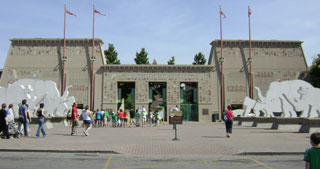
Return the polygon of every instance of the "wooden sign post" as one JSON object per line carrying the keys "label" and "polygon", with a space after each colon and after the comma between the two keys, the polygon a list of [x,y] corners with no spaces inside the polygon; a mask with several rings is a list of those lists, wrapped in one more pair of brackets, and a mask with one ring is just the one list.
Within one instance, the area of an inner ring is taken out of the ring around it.
{"label": "wooden sign post", "polygon": [[182,124],[182,112],[180,111],[170,111],[169,114],[170,115],[169,118],[169,124],[173,124],[175,131],[175,138],[171,140],[175,141],[179,141],[179,139],[177,137],[177,124]]}

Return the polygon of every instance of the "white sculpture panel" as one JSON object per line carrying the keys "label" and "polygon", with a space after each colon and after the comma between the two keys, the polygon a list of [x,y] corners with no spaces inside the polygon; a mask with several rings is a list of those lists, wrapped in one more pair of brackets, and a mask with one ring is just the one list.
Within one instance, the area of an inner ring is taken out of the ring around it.
{"label": "white sculpture panel", "polygon": [[291,81],[274,82],[270,83],[268,91],[267,90],[265,98],[258,87],[254,87],[257,91],[258,95],[258,100],[253,100],[247,97],[245,97],[243,105],[247,108],[244,111],[244,116],[252,116],[251,111],[252,109],[256,116],[259,116],[261,111],[266,117],[273,117],[275,112],[277,113],[281,113],[281,117],[298,117],[296,112],[301,112],[300,117],[313,118],[319,117],[320,102],[317,102],[320,95],[320,89],[314,87],[306,81],[298,80],[289,80]]}
{"label": "white sculpture panel", "polygon": [[13,104],[14,106],[15,117],[19,116],[18,115],[18,106],[24,98],[29,106],[29,109],[31,113],[31,116],[35,116],[34,112],[36,111],[40,103],[44,103],[45,105],[46,116],[51,117],[57,117],[66,116],[66,113],[72,108],[72,104],[75,102],[75,98],[72,96],[68,96],[69,94],[68,90],[71,86],[66,87],[64,94],[60,98],[60,93],[57,88],[56,83],[52,81],[46,81],[35,79],[21,79],[11,84],[9,84],[8,88],[0,88],[0,103]]}

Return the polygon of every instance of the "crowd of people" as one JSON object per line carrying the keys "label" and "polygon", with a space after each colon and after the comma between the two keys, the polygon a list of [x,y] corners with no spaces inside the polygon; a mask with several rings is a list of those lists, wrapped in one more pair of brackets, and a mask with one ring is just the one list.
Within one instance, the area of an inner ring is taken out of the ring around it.
{"label": "crowd of people", "polygon": [[[7,106],[4,102],[1,106],[0,115],[0,133],[2,132],[5,138],[9,139],[13,137],[11,137],[9,131],[9,127],[10,125],[13,129],[15,127],[14,122],[14,116],[13,105],[11,104],[8,105],[8,109],[7,110]],[[18,112],[19,116],[18,121],[18,128],[19,129],[13,130],[19,132],[17,133],[10,133],[13,134],[16,138],[20,133],[22,136],[22,125],[23,127],[23,132],[24,136],[29,136],[29,124],[31,121],[31,116],[28,104],[26,99],[23,99],[20,105],[19,106]],[[40,131],[44,137],[48,136],[47,135],[44,129],[45,116],[45,112],[44,105],[42,102],[36,112],[36,116],[39,118],[37,119],[39,126],[35,136],[40,139]]]}
{"label": "crowd of people", "polygon": [[[102,110],[90,111],[88,106],[85,106],[81,113],[78,113],[77,105],[78,104],[74,103],[71,110],[67,114],[67,120],[71,125],[71,135],[77,135],[76,129],[80,124],[80,120],[83,121],[82,125],[84,128],[83,132],[85,136],[89,136],[89,130],[93,127],[108,127],[110,124],[110,127],[136,127],[157,126],[159,122],[163,122],[163,118],[159,112],[152,112],[147,113],[145,107],[139,108],[135,111],[130,109],[129,111],[120,109],[116,112],[110,112]],[[2,104],[0,112],[0,133],[3,133],[3,136],[8,139],[12,138],[9,132],[9,126],[15,127],[14,118],[13,105],[9,104],[8,109],[6,104]],[[22,135],[29,137],[29,124],[32,120],[31,117],[31,113],[28,107],[27,101],[28,100],[24,99],[19,106],[18,113],[19,114],[18,121],[18,126],[16,130]],[[48,135],[44,129],[45,119],[46,118],[45,105],[41,103],[35,113],[37,117],[37,121],[39,125],[38,129],[36,133],[36,138],[40,138],[41,132],[43,137],[45,137]]]}
{"label": "crowd of people", "polygon": [[144,106],[140,109],[139,107],[135,112],[134,110],[124,111],[121,108],[117,113],[113,112],[109,112],[102,109],[101,110],[97,109],[96,111],[90,111],[87,106],[82,110],[81,115],[79,115],[76,103],[74,103],[71,111],[67,115],[67,119],[71,121],[68,122],[71,124],[71,135],[77,135],[76,129],[80,124],[80,120],[84,120],[82,126],[86,128],[83,132],[85,136],[89,136],[88,131],[93,127],[108,127],[110,122],[111,123],[110,127],[136,127],[157,126],[159,122],[163,122],[163,119],[160,113],[151,111],[148,114]]}

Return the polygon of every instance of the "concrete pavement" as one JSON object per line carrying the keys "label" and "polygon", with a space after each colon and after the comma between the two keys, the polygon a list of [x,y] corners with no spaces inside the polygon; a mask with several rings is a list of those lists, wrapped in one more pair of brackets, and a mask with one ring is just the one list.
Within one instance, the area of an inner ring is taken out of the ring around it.
{"label": "concrete pavement", "polygon": [[48,136],[45,138],[35,138],[37,126],[30,126],[30,137],[24,137],[17,139],[12,139],[8,140],[4,139],[0,140],[0,150],[5,151],[30,151],[73,152],[83,152],[118,153],[130,155],[191,155],[195,156],[208,155],[223,155],[246,154],[271,154],[296,153],[301,154],[310,146],[308,133],[300,133],[291,131],[277,130],[273,130],[265,128],[253,127],[246,127],[234,125],[233,132],[230,139],[225,137],[225,128],[224,123],[212,123],[184,122],[184,124],[178,126],[178,137],[181,141],[171,141],[174,137],[174,130],[172,130],[172,125],[167,124],[156,127],[120,128],[94,128],[89,131],[90,136],[86,137],[82,132],[84,128],[78,128],[78,136],[70,136],[70,127],[55,127],[51,129],[46,129]]}

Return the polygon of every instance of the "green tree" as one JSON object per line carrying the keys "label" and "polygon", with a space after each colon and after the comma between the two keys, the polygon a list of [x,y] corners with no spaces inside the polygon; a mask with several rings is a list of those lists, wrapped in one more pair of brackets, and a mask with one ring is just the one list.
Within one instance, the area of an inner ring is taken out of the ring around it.
{"label": "green tree", "polygon": [[206,62],[205,56],[200,52],[199,53],[195,55],[194,60],[195,61],[191,64],[196,65],[204,65]]}
{"label": "green tree", "polygon": [[309,80],[313,86],[319,88],[320,86],[320,54],[318,54],[318,58],[315,58],[312,65],[309,69],[308,72]]}
{"label": "green tree", "polygon": [[148,56],[147,58],[148,53],[145,51],[145,47],[144,49],[143,47],[139,53],[137,51],[136,54],[136,58],[134,59],[137,65],[138,64],[150,64],[149,61]]}
{"label": "green tree", "polygon": [[170,60],[167,62],[169,66],[170,65],[175,65],[175,57],[173,55]]}
{"label": "green tree", "polygon": [[125,106],[124,104],[125,109],[129,110],[133,109],[134,111],[135,106],[134,108],[135,105],[134,100],[132,98],[131,92],[128,96],[127,94],[127,97],[124,102]]}
{"label": "green tree", "polygon": [[106,59],[107,64],[120,64],[120,60],[118,60],[117,56],[118,54],[116,50],[115,49],[113,44],[109,44],[108,48],[109,49],[104,51]]}

